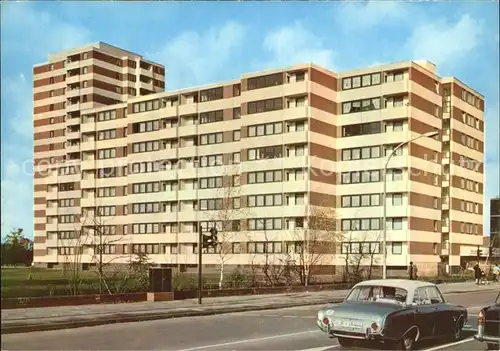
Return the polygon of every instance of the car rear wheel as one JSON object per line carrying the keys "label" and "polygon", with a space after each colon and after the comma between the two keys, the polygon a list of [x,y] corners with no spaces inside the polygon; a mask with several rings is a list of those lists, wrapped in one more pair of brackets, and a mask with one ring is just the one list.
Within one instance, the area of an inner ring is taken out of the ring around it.
{"label": "car rear wheel", "polygon": [[354,341],[351,339],[346,338],[342,337],[338,337],[337,340],[341,347],[349,347],[353,345]]}
{"label": "car rear wheel", "polygon": [[396,343],[395,348],[397,350],[412,350],[414,346],[415,342],[415,334],[410,332],[411,333],[406,334],[400,341]]}

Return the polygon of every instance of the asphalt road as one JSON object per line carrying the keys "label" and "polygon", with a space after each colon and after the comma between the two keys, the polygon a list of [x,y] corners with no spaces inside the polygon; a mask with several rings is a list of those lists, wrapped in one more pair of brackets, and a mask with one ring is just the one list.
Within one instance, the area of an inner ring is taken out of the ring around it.
{"label": "asphalt road", "polygon": [[[3,350],[181,350],[185,351],[240,350],[326,351],[341,350],[335,339],[329,339],[317,329],[315,322],[317,307],[313,306],[300,307],[269,311],[259,311],[200,317],[193,317],[134,323],[128,323],[54,331],[2,335],[1,345]],[[496,292],[480,292],[474,293],[446,295],[447,301],[464,305],[468,308],[470,316],[468,323],[473,330],[476,324],[475,317],[480,308],[492,303],[496,296]],[[485,350],[485,345],[472,340],[463,339],[459,344],[447,345],[422,345],[422,350]],[[473,336],[473,331],[469,331],[464,337]]]}

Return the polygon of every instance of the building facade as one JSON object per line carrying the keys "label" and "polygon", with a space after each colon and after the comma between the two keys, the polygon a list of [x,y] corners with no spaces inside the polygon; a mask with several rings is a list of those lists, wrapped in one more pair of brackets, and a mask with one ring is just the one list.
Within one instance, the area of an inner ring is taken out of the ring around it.
{"label": "building facade", "polygon": [[495,198],[490,199],[490,244],[496,256],[500,256],[500,196]]}
{"label": "building facade", "polygon": [[482,244],[484,105],[483,97],[457,79],[437,77],[434,65],[428,62],[403,62],[339,73],[308,64],[242,75],[239,80],[164,93],[164,67],[103,43],[89,47],[76,49],[50,57],[48,63],[34,68],[35,182],[35,263],[52,266],[66,262],[78,253],[81,262],[92,263],[95,258],[95,239],[98,235],[106,259],[124,263],[137,253],[146,253],[153,262],[178,266],[196,265],[198,230],[217,226],[224,249],[204,254],[204,262],[211,265],[242,266],[267,262],[284,263],[284,256],[296,255],[311,236],[314,213],[334,213],[337,244],[316,263],[325,267],[343,266],[362,259],[362,266],[381,263],[383,169],[387,154],[396,146],[427,132],[438,131],[439,136],[411,141],[397,151],[387,167],[387,262],[390,272],[402,272],[411,259],[420,267],[422,274],[459,267],[461,251]]}

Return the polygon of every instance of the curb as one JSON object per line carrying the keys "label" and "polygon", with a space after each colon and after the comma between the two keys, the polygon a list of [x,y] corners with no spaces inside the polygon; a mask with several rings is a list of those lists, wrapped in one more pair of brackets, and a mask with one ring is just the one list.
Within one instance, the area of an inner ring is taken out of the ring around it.
{"label": "curb", "polygon": [[84,319],[68,321],[57,321],[53,323],[35,324],[28,324],[18,323],[6,326],[1,328],[1,334],[9,334],[66,329],[71,329],[83,327],[89,327],[101,325],[159,320],[186,317],[205,316],[254,311],[274,310],[302,306],[310,306],[331,303],[339,303],[343,301],[343,298],[338,298],[334,299],[323,299],[315,301],[305,302],[298,302],[282,304],[278,304],[259,306],[247,306],[227,308],[223,309],[217,308],[205,310],[197,310],[173,312],[155,313],[151,313],[143,315],[131,315],[115,314],[109,317],[105,317],[97,319]]}
{"label": "curb", "polygon": [[[256,306],[246,306],[226,308],[216,308],[204,310],[176,311],[168,312],[131,315],[117,313],[110,316],[99,318],[81,318],[79,319],[50,322],[39,324],[14,323],[1,327],[1,334],[9,334],[24,333],[38,331],[46,331],[78,328],[121,323],[125,323],[149,321],[187,317],[194,317],[216,315],[254,311],[274,310],[302,306],[311,306],[332,303],[339,303],[343,301],[343,298],[327,299],[323,298],[314,301],[304,302],[298,302]],[[498,290],[495,288],[486,288],[482,290],[454,291],[443,293],[443,295],[486,292]]]}

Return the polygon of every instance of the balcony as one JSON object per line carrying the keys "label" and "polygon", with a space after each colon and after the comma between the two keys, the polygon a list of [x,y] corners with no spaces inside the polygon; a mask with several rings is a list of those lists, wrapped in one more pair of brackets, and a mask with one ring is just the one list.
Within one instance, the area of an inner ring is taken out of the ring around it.
{"label": "balcony", "polygon": [[80,140],[80,132],[78,131],[74,132],[67,132],[66,135],[66,139],[69,140]]}
{"label": "balcony", "polygon": [[80,103],[76,103],[72,104],[67,103],[66,107],[66,111],[68,112],[72,112],[79,111],[80,109]]}
{"label": "balcony", "polygon": [[442,249],[441,250],[441,256],[448,256],[449,254],[449,249],[445,248],[447,249],[444,248]]}
{"label": "balcony", "polygon": [[73,75],[68,75],[66,79],[66,83],[69,84],[77,83],[80,82],[80,76],[79,74],[75,74]]}
{"label": "balcony", "polygon": [[94,151],[95,149],[95,142],[94,140],[90,140],[88,141],[82,142],[80,148],[81,151]]}
{"label": "balcony", "polygon": [[65,124],[66,122],[66,126],[72,126],[79,125],[80,123],[80,118],[78,117],[68,117],[67,115],[66,119]]}
{"label": "balcony", "polygon": [[449,128],[445,128],[444,130],[443,128],[443,140],[441,141],[445,142],[449,142],[450,140],[450,130]]}
{"label": "balcony", "polygon": [[442,200],[442,210],[449,210],[449,197],[443,197]]}
{"label": "balcony", "polygon": [[66,61],[65,67],[67,71],[68,71],[79,68],[80,66],[80,61],[78,60],[76,61],[72,61],[70,62]]}
{"label": "balcony", "polygon": [[66,92],[66,96],[67,98],[71,98],[78,97],[80,94],[80,89],[78,88],[75,88],[71,89],[67,89]]}
{"label": "balcony", "polygon": [[67,146],[66,149],[66,153],[79,153],[80,151],[80,145],[79,143],[77,144],[72,144]]}
{"label": "balcony", "polygon": [[94,122],[89,122],[81,124],[80,123],[80,127],[81,133],[91,133],[96,131],[96,126]]}

